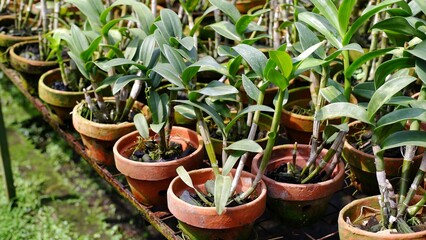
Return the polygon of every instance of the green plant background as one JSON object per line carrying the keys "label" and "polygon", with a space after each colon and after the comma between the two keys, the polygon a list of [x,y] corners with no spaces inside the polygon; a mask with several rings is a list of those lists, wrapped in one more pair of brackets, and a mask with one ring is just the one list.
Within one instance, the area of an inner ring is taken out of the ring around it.
{"label": "green plant background", "polygon": [[5,194],[2,178],[0,178],[0,239],[153,239],[158,238],[151,227],[147,227],[139,214],[133,209],[116,203],[121,201],[115,192],[106,184],[101,183],[97,175],[85,161],[76,156],[64,141],[43,122],[40,115],[17,89],[0,73],[0,92],[2,108],[7,130],[7,134],[17,195],[17,206],[13,208],[8,204]]}

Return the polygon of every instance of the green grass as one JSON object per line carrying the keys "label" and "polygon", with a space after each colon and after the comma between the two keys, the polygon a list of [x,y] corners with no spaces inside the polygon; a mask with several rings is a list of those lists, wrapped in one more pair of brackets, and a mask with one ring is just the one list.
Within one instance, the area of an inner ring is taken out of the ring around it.
{"label": "green grass", "polygon": [[[0,93],[6,125],[13,172],[17,194],[16,207],[11,207],[6,198],[2,180],[0,177],[0,239],[145,239],[151,237],[140,223],[133,225],[132,222],[139,217],[137,213],[131,213],[126,216],[116,206],[109,197],[112,191],[90,177],[92,169],[83,161],[73,158],[73,153],[63,140],[50,130],[46,130],[45,124],[39,125],[35,120],[39,114],[26,100],[16,88],[9,83],[7,79],[0,78]],[[121,223],[119,224],[111,224],[107,221]],[[123,226],[126,226],[127,230],[123,232]],[[38,143],[36,148],[34,143]]]}

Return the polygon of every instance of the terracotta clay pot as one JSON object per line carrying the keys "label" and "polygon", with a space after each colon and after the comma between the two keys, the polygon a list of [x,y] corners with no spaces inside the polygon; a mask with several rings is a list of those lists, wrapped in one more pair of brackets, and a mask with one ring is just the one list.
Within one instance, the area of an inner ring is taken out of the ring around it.
{"label": "terracotta clay pot", "polygon": [[[307,107],[311,99],[311,95],[310,90],[308,85],[304,87],[296,88],[289,90],[289,97],[288,102],[282,112],[281,119],[281,123],[285,128],[288,137],[290,141],[305,144],[309,144],[312,135],[313,129],[313,116],[306,116],[299,114],[293,113],[286,109],[290,109],[295,106]],[[333,124],[340,124],[340,119],[333,119],[328,121]],[[357,103],[356,97],[351,96],[351,103]],[[321,124],[320,129],[320,134],[325,127],[325,124]]]}
{"label": "terracotta clay pot", "polygon": [[241,13],[246,13],[251,9],[257,6],[261,6],[265,4],[265,0],[238,0],[235,5],[240,12]]}
{"label": "terracotta clay pot", "polygon": [[[193,170],[200,167],[204,157],[203,144],[201,137],[196,132],[186,128],[180,127],[173,127],[170,136],[170,141],[181,144],[184,151],[190,145],[196,150],[189,155],[176,160],[161,162],[140,162],[127,159],[132,154],[131,150],[135,147],[139,133],[135,131],[120,138],[115,144],[113,149],[116,167],[126,178],[135,197],[138,201],[146,205],[153,205],[161,207],[166,207],[166,193],[169,185],[173,178],[177,176],[176,168],[183,165],[187,171]],[[155,133],[151,132],[153,138]]]}
{"label": "terracotta clay pot", "polygon": [[13,68],[18,71],[23,73],[35,75],[40,75],[51,69],[59,67],[57,61],[50,61],[30,60],[19,55],[24,50],[27,45],[37,45],[38,47],[39,41],[37,40],[34,41],[27,41],[14,44],[10,49],[9,53],[10,55],[10,63]]}
{"label": "terracotta clay pot", "polygon": [[[303,226],[311,224],[315,222],[321,218],[327,208],[328,203],[334,193],[342,188],[344,177],[344,165],[341,161],[336,167],[330,179],[326,181],[312,184],[293,184],[278,182],[266,176],[262,178],[266,183],[268,190],[268,198],[267,205],[278,218],[288,225],[297,226]],[[266,172],[267,173],[293,160],[292,153],[294,145],[288,144],[274,147]],[[310,149],[310,145],[298,144],[298,148],[296,160],[296,164],[300,167],[304,167],[309,157]],[[253,174],[257,174],[263,153],[256,155],[253,161],[251,171]],[[327,151],[325,149],[320,153],[320,157],[325,155]]]}
{"label": "terracotta clay pot", "polygon": [[[349,165],[351,173],[351,181],[356,188],[365,194],[370,195],[374,195],[379,194],[379,190],[376,175],[376,170],[374,160],[374,155],[363,152],[355,148],[346,140],[343,147],[342,155],[343,157]],[[385,171],[388,178],[394,187],[397,187],[401,175],[403,160],[403,158],[396,158],[384,157],[385,165]],[[421,162],[422,154],[418,154],[413,159],[413,164],[410,169],[411,171],[411,179],[413,179]],[[356,121],[349,124],[350,129],[349,134],[351,134],[362,129],[363,129],[364,124],[358,121]]]}
{"label": "terracotta clay pot", "polygon": [[[59,68],[50,70],[43,74],[40,78],[38,85],[38,93],[40,98],[49,105],[49,106],[62,122],[65,120],[71,119],[71,114],[72,110],[77,103],[78,102],[84,99],[84,93],[80,92],[62,91],[51,88],[52,84],[55,82],[61,81],[61,76]],[[87,92],[92,94],[93,90]]]}
{"label": "terracotta clay pot", "polygon": [[[114,164],[113,147],[114,143],[122,136],[135,130],[135,126],[133,122],[124,122],[116,124],[111,124],[97,123],[89,120],[81,116],[82,108],[86,105],[86,101],[82,101],[73,108],[72,115],[72,122],[76,131],[79,132],[86,150],[87,155],[99,164],[104,165],[110,165]],[[142,110],[143,105],[137,102],[136,101],[134,107]],[[103,98],[107,102],[114,102],[114,98]]]}
{"label": "terracotta clay pot", "polygon": [[[37,35],[31,36],[16,36],[5,34],[1,34],[0,32],[0,47],[7,48],[15,44],[20,42],[27,41],[37,40],[38,36]],[[17,17],[14,15],[7,15],[3,16],[0,16],[0,26],[13,26],[14,24],[14,19]],[[33,22],[32,18],[31,20],[30,18],[30,23]]]}
{"label": "terracotta clay pot", "polygon": [[[366,216],[365,213],[371,213],[371,211],[366,211],[366,207],[380,210],[378,199],[378,195],[369,197],[353,201],[347,205],[341,210],[339,214],[338,221],[339,235],[340,239],[351,240],[374,240],[378,239],[383,240],[422,240],[426,239],[426,231],[422,231],[413,233],[403,234],[375,233],[359,229],[352,226],[345,221],[349,218],[353,224],[359,224],[364,221],[368,220],[371,215]],[[381,213],[377,213],[379,217]],[[417,198],[418,201],[421,198]]]}
{"label": "terracotta clay pot", "polygon": [[[256,188],[255,193],[257,197],[248,203],[233,207],[227,207],[221,215],[218,215],[214,207],[204,207],[192,205],[178,198],[185,190],[193,192],[178,176],[171,183],[167,191],[167,195],[168,207],[170,211],[179,221],[179,227],[185,236],[191,239],[207,240],[218,239],[228,240],[241,239],[253,239],[252,230],[255,220],[261,216],[265,210],[266,198],[266,187],[262,180]],[[205,192],[205,182],[215,178],[213,171],[209,168],[207,169],[202,169],[189,172],[194,186],[200,190]],[[247,172],[243,172],[237,187],[236,192],[241,192],[249,188],[255,177],[255,176]],[[236,170],[231,170],[233,176]]]}

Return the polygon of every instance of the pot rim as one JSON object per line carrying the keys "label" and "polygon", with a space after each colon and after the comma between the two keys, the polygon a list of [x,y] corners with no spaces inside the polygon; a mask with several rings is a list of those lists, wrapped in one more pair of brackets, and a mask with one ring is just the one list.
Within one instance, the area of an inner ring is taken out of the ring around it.
{"label": "pot rim", "polygon": [[338,217],[339,232],[340,232],[340,228],[343,228],[356,234],[369,237],[380,239],[406,239],[407,237],[412,238],[422,238],[426,236],[426,230],[418,232],[410,233],[402,234],[404,233],[386,234],[374,233],[356,228],[350,225],[343,219],[344,215],[350,208],[354,207],[364,201],[370,201],[371,199],[378,198],[378,195],[374,195],[376,196],[371,196],[355,200],[349,203],[340,210]]}
{"label": "pot rim", "polygon": [[[138,131],[136,130],[134,131],[129,133],[123,136],[116,141],[113,147],[113,153],[118,155],[122,157],[115,161],[119,161],[127,163],[126,164],[135,166],[136,167],[152,166],[155,165],[159,167],[173,165],[179,165],[183,158],[181,158],[164,162],[140,162],[129,159],[121,154],[118,150],[118,146],[126,139],[134,136],[135,135],[139,135]],[[203,142],[201,136],[191,129],[179,126],[173,126],[173,128],[178,129],[184,129],[191,132],[192,133],[196,134],[199,140],[197,149],[189,155],[185,156],[188,157],[192,157],[202,150],[203,148]]]}
{"label": "pot rim", "polygon": [[13,58],[17,60],[18,61],[23,61],[27,62],[32,65],[35,66],[43,65],[44,66],[53,66],[59,64],[55,61],[49,60],[51,61],[34,60],[28,59],[21,56],[16,53],[15,50],[26,45],[38,43],[39,45],[40,41],[38,40],[27,40],[29,41],[24,41],[16,43],[15,44],[11,46],[9,53],[11,58]]}
{"label": "pot rim", "polygon": [[[49,92],[56,94],[71,96],[78,96],[84,94],[84,92],[80,91],[81,92],[73,91],[65,91],[54,89],[46,85],[45,81],[49,75],[53,74],[57,72],[61,72],[60,71],[59,67],[54,69],[48,70],[48,71],[41,75],[39,83],[39,89],[42,88],[43,88],[44,91]],[[93,89],[86,92],[89,93],[89,94],[94,92],[94,90]]]}

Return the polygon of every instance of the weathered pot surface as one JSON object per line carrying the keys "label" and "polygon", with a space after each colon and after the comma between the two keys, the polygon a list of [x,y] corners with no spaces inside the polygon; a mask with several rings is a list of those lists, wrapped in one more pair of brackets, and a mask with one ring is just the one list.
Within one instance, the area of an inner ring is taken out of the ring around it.
{"label": "weathered pot surface", "polygon": [[180,127],[173,127],[171,133],[171,141],[181,144],[184,151],[190,145],[196,150],[189,155],[176,160],[162,162],[140,162],[127,159],[131,153],[128,150],[134,147],[137,143],[137,139],[139,132],[135,131],[121,137],[114,145],[113,149],[116,167],[123,175],[125,175],[133,193],[138,201],[146,205],[166,206],[166,192],[169,185],[173,178],[177,176],[176,167],[183,166],[189,171],[200,167],[204,157],[203,144],[201,137],[196,132],[186,128]]}
{"label": "weathered pot surface", "polygon": [[[261,216],[265,210],[266,198],[266,187],[262,180],[256,188],[257,197],[251,201],[245,204],[233,207],[227,207],[221,215],[218,215],[214,207],[205,207],[190,205],[178,197],[186,190],[191,191],[179,177],[175,177],[170,185],[167,192],[168,206],[169,210],[179,221],[179,226],[185,235],[193,239],[251,239],[252,229],[255,220]],[[207,180],[214,179],[214,174],[210,168],[206,168],[189,172],[194,185],[203,192],[205,189],[204,185]],[[240,192],[245,190],[251,186],[255,176],[247,172],[243,172],[238,185],[236,192]],[[232,175],[236,172],[232,169],[231,173]]]}
{"label": "weathered pot surface", "polygon": [[[344,165],[341,161],[336,167],[330,179],[326,181],[312,184],[294,184],[278,182],[264,175],[262,178],[265,182],[268,188],[268,206],[277,216],[281,220],[287,224],[297,226],[309,225],[321,218],[325,211],[329,201],[334,193],[342,188],[344,177]],[[271,171],[288,162],[292,161],[292,152],[295,145],[289,144],[274,147],[266,172]],[[298,149],[296,157],[296,164],[300,167],[304,167],[309,157],[310,145],[298,144]],[[261,153],[256,155],[253,161],[251,171],[253,174],[257,174],[263,154]],[[324,149],[319,156],[324,156],[328,150]]]}

